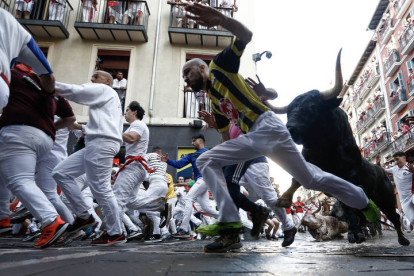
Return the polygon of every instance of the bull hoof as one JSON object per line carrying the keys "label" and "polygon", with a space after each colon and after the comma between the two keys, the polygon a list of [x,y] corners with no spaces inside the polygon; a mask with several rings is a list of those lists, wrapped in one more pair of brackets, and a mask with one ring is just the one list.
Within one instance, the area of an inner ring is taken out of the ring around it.
{"label": "bull hoof", "polygon": [[410,244],[410,241],[403,236],[402,235],[398,237],[398,241],[400,245],[407,246],[411,245]]}
{"label": "bull hoof", "polygon": [[356,243],[359,244],[367,240],[366,239],[366,238],[364,234],[363,233],[359,233],[357,234],[356,235]]}
{"label": "bull hoof", "polygon": [[290,208],[292,204],[292,198],[285,197],[282,195],[283,196],[279,198],[276,203],[276,207],[283,208]]}
{"label": "bull hoof", "polygon": [[348,232],[348,242],[351,243],[355,243],[356,241],[356,239],[354,233],[350,232]]}

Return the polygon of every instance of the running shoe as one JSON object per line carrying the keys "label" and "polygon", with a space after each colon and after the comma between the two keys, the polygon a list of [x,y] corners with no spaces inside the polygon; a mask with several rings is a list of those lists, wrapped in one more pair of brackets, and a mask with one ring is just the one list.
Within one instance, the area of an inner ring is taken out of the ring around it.
{"label": "running shoe", "polygon": [[0,234],[6,233],[7,232],[12,231],[12,227],[10,223],[11,218],[6,218],[0,221]]}
{"label": "running shoe", "polygon": [[374,202],[370,199],[369,198],[369,202],[367,206],[362,210],[361,210],[364,215],[369,222],[375,222],[380,219],[380,212],[378,208]]}
{"label": "running shoe", "polygon": [[216,223],[206,226],[199,227],[196,232],[207,236],[221,236],[221,234],[226,234],[227,231],[235,232],[236,231],[240,232],[242,229],[242,223],[240,222],[216,222]]}
{"label": "running shoe", "polygon": [[253,227],[251,230],[251,236],[257,238],[261,232],[263,228],[263,226],[269,215],[271,211],[269,208],[265,207],[260,207],[261,211],[257,213],[252,214],[252,217]]}
{"label": "running shoe", "polygon": [[23,242],[27,242],[32,241],[39,237],[41,235],[41,231],[39,230],[36,231],[31,233],[25,236],[22,240]]}
{"label": "running shoe", "polygon": [[130,241],[134,239],[140,239],[145,235],[141,232],[137,231],[131,231],[127,237],[126,236],[127,241]]}
{"label": "running shoe", "polygon": [[271,240],[272,239],[270,234],[266,234],[266,238],[267,240]]}
{"label": "running shoe", "polygon": [[76,217],[76,218],[72,225],[71,224],[67,232],[70,234],[78,231],[86,229],[97,223],[91,214],[88,219],[83,219],[79,217]]}
{"label": "running shoe", "polygon": [[83,238],[87,234],[82,230],[75,232],[71,234],[66,235],[65,237],[61,237],[61,239],[60,240],[56,242],[55,246],[66,246],[73,242],[74,241]]}
{"label": "running shoe", "polygon": [[165,203],[165,205],[164,212],[163,210],[160,214],[160,218],[161,218],[159,227],[162,228],[165,226],[168,226],[170,219],[171,221],[171,216],[172,204],[170,203]]}
{"label": "running shoe", "polygon": [[216,239],[213,243],[209,244],[208,244],[204,247],[204,251],[207,253],[222,253],[227,252],[234,249],[239,249],[243,246],[241,242],[239,236],[239,234],[236,230],[234,233],[230,234],[223,235]]}
{"label": "running shoe", "polygon": [[286,247],[290,245],[294,242],[295,234],[297,233],[297,229],[298,228],[294,227],[292,229],[284,231],[284,239],[282,243],[282,247]]}
{"label": "running shoe", "polygon": [[274,234],[273,236],[272,234],[271,239],[277,241],[278,239]]}
{"label": "running shoe", "polygon": [[66,231],[69,225],[69,223],[67,223],[61,220],[60,216],[57,216],[55,221],[54,223],[43,228],[41,235],[39,237],[38,241],[35,246],[35,248],[40,248],[42,249],[50,246],[54,244]]}
{"label": "running shoe", "polygon": [[104,233],[101,237],[92,241],[91,244],[93,246],[110,246],[114,245],[123,244],[127,242],[126,238],[124,234],[118,235],[113,235],[111,236],[106,233]]}
{"label": "running shoe", "polygon": [[170,234],[169,232],[167,233],[163,235],[162,234],[161,241],[165,241],[171,238],[172,238],[171,232]]}
{"label": "running shoe", "polygon": [[33,217],[33,216],[30,212],[26,207],[22,207],[15,213],[14,213],[10,219],[10,223],[13,224],[18,224],[23,222],[27,219],[29,219]]}
{"label": "running shoe", "polygon": [[99,223],[96,223],[95,225],[88,228],[84,230],[84,231],[86,235],[81,238],[81,241],[84,241],[90,238],[95,234],[95,230]]}
{"label": "running shoe", "polygon": [[189,235],[191,234],[185,231],[180,229],[177,233],[172,235],[175,238],[189,238],[191,236],[192,238],[192,235]]}
{"label": "running shoe", "polygon": [[147,240],[145,240],[145,242],[152,243],[162,242],[161,237],[161,235],[159,234],[155,234],[153,235]]}

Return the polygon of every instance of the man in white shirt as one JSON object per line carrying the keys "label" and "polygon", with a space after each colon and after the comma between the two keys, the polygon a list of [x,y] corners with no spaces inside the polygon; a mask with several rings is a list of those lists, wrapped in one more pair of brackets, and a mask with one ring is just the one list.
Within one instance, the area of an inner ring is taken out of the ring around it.
{"label": "man in white shirt", "polygon": [[115,79],[114,80],[112,88],[117,92],[120,100],[121,101],[122,111],[124,110],[125,100],[127,84],[127,80],[124,78],[123,77],[123,73],[119,71],[117,74],[117,78]]}
{"label": "man in white shirt", "polygon": [[119,243],[125,243],[126,239],[122,231],[117,202],[110,185],[112,163],[114,157],[119,151],[122,141],[122,131],[123,127],[121,105],[117,93],[112,89],[113,79],[111,75],[104,71],[95,71],[91,80],[93,84],[73,85],[56,83],[56,93],[76,103],[89,106],[89,123],[81,126],[82,131],[86,133],[85,139],[86,143],[85,148],[74,153],[56,167],[53,172],[53,177],[68,199],[76,212],[77,217],[68,232],[72,233],[93,226],[96,222],[92,215],[92,211],[81,192],[74,179],[82,174],[86,173],[88,184],[95,198],[105,214],[107,233],[97,240],[92,241],[91,245],[111,245]]}
{"label": "man in white shirt", "polygon": [[[162,177],[162,167],[159,172],[151,169],[145,158],[149,141],[149,130],[145,123],[142,121],[145,111],[138,102],[134,101],[128,105],[125,114],[125,119],[131,126],[122,134],[122,138],[125,143],[126,153],[126,161],[115,176],[114,188],[113,188],[119,209],[119,216],[122,220],[124,214],[127,209],[134,210],[138,210],[142,212],[152,211],[159,212],[164,210],[165,206],[165,195],[168,189],[165,176],[165,170],[164,168],[165,188],[163,194],[158,192],[156,180]],[[153,181],[147,191],[139,191],[139,187],[146,177],[147,172],[152,173],[157,173],[161,176],[154,177],[149,181]]]}
{"label": "man in white shirt", "polygon": [[55,85],[55,80],[53,76],[53,72],[50,67],[44,55],[32,37],[19,23],[10,13],[1,8],[0,9],[0,111],[8,104],[10,80],[11,76],[10,69],[16,61],[25,63],[31,67],[39,76],[43,90],[47,93],[52,93]]}
{"label": "man in white shirt", "polygon": [[57,20],[63,22],[63,17],[65,13],[66,7],[66,0],[53,0],[55,1],[51,1],[49,5],[49,20]]}
{"label": "man in white shirt", "polygon": [[384,170],[393,175],[394,182],[396,186],[399,195],[400,201],[402,205],[403,211],[409,220],[412,225],[414,225],[414,178],[413,180],[414,166],[406,162],[406,154],[403,152],[396,152],[393,156],[396,166]]}

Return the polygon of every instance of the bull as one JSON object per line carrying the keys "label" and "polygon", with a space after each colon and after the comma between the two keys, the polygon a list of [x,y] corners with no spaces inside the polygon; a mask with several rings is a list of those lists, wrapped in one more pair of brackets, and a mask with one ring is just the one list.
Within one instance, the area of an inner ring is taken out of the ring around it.
{"label": "bull", "polygon": [[[391,182],[382,168],[369,162],[361,156],[359,149],[352,134],[347,115],[339,106],[343,98],[338,98],[343,86],[343,82],[340,62],[341,50],[337,57],[336,64],[335,83],[334,87],[326,91],[313,90],[298,96],[286,107],[275,107],[268,103],[270,108],[277,114],[287,114],[288,120],[286,126],[296,144],[303,145],[302,154],[307,161],[319,167],[323,170],[346,180],[362,188],[370,199],[374,201],[380,209],[396,227],[398,236],[398,242],[402,245],[410,245],[409,240],[405,238],[402,232],[399,216],[396,212],[396,200]],[[287,208],[291,206],[293,194],[302,185],[293,179],[291,187],[284,193],[278,202],[278,206]],[[361,242],[365,239],[357,220],[350,219],[348,241],[353,242]],[[356,212],[349,208],[345,212]],[[356,216],[347,214],[351,218]]]}

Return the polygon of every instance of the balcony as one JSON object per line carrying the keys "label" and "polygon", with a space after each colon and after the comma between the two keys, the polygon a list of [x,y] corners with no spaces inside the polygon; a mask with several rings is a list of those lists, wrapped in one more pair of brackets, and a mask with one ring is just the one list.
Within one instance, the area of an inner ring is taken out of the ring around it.
{"label": "balcony", "polygon": [[394,26],[392,18],[388,18],[380,28],[378,31],[379,36],[381,43],[381,44],[385,44],[389,39],[391,36],[393,29]]}
{"label": "balcony", "polygon": [[121,41],[144,42],[148,42],[148,37],[147,33],[148,27],[148,21],[150,14],[150,12],[146,1],[131,0],[115,1],[103,0],[97,7],[97,9],[92,15],[91,8],[86,8],[80,2],[74,26],[82,39],[104,40],[111,41]]}
{"label": "balcony", "polygon": [[414,48],[414,25],[412,24],[411,24],[405,29],[404,29],[399,39],[401,53],[402,55],[406,55],[410,53]]}
{"label": "balcony", "polygon": [[[220,27],[208,28],[197,24],[185,18],[184,4],[171,4],[170,18],[168,31],[170,43],[175,44],[198,45],[225,47],[229,45],[233,38],[233,34],[232,34],[226,30],[219,30]],[[231,8],[215,8],[232,17],[233,13]]]}
{"label": "balcony", "polygon": [[366,129],[364,125],[364,120],[358,120],[356,126],[356,130],[357,134],[362,134]]}
{"label": "balcony", "polygon": [[360,92],[358,91],[354,91],[354,95],[352,100],[353,104],[354,109],[355,108],[359,107],[362,102],[362,100],[360,96]]}
{"label": "balcony", "polygon": [[391,113],[396,114],[400,111],[408,104],[406,92],[404,87],[400,91],[396,92],[396,94],[391,98],[390,105],[391,109]]}
{"label": "balcony", "polygon": [[65,9],[61,10],[61,5],[56,2],[52,3],[48,0],[37,0],[34,4],[31,13],[26,16],[24,12],[17,11],[16,8],[15,1],[6,2],[5,0],[2,0],[1,7],[9,11],[30,34],[35,38],[69,38],[68,25],[69,18],[73,9],[69,1],[65,1]]}
{"label": "balcony", "polygon": [[350,99],[348,96],[347,101],[346,99],[343,105],[343,109],[346,111],[350,105]]}
{"label": "balcony", "polygon": [[203,92],[198,92],[194,93],[194,92],[188,90],[184,90],[184,101],[183,118],[199,118],[198,111],[207,110],[205,111],[211,112],[210,107],[210,99],[207,93]]}
{"label": "balcony", "polygon": [[414,93],[414,74],[413,76],[409,76],[409,80],[407,82],[407,87],[409,96],[412,96]]}
{"label": "balcony", "polygon": [[401,1],[396,1],[394,5],[395,13],[397,19],[401,19],[405,13],[408,8],[409,8],[412,1],[410,0],[399,0]]}
{"label": "balcony", "polygon": [[387,77],[391,77],[398,69],[401,64],[399,54],[397,50],[394,50],[388,57],[384,62],[385,76]]}
{"label": "balcony", "polygon": [[373,115],[372,115],[375,120],[379,118],[383,113],[385,110],[385,102],[383,97],[381,96],[380,96],[370,105],[372,105]]}
{"label": "balcony", "polygon": [[403,134],[397,139],[392,143],[393,147],[393,151],[396,152],[400,151],[405,152],[409,150],[414,147],[414,142],[413,138],[414,132],[414,128],[411,128],[409,131]]}
{"label": "balcony", "polygon": [[367,82],[369,87],[371,87],[372,88],[377,82],[380,78],[379,67],[378,69],[379,65],[378,62],[375,66],[375,69],[371,69],[369,78]]}
{"label": "balcony", "polygon": [[365,145],[361,150],[362,155],[366,158],[369,159],[373,158],[375,156],[380,153],[387,148],[390,143],[390,137],[388,132],[383,132],[380,134],[375,134],[375,139],[372,140]]}
{"label": "balcony", "polygon": [[373,117],[374,111],[375,110],[371,109],[366,111],[366,119],[364,121],[364,126],[367,128],[372,125],[372,124],[375,120],[374,115]]}

